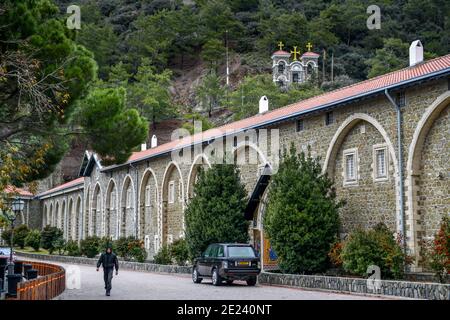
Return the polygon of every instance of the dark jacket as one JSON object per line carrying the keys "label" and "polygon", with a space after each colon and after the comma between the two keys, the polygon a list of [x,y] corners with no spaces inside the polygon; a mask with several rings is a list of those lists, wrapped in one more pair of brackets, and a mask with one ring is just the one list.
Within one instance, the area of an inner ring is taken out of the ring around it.
{"label": "dark jacket", "polygon": [[111,268],[115,267],[116,271],[118,271],[119,267],[117,256],[113,253],[109,253],[103,252],[105,253],[102,253],[97,263],[97,268],[99,268],[102,264],[103,266],[103,268]]}

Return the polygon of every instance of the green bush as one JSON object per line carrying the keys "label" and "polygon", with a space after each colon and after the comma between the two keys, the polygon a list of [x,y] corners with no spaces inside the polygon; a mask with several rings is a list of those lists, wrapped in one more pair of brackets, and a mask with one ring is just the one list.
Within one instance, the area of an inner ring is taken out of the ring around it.
{"label": "green bush", "polygon": [[240,179],[240,175],[237,166],[228,164],[214,164],[211,168],[205,171],[200,168],[198,175],[198,179],[195,185],[195,195],[189,203],[185,213],[186,221],[186,238],[191,258],[199,256],[207,247],[210,243],[227,242],[234,242],[245,243],[249,241],[248,228],[248,221],[245,220],[243,213],[247,204],[247,192],[243,184]]}
{"label": "green bush", "polygon": [[409,257],[404,254],[401,246],[397,242],[392,233],[384,224],[380,223],[371,230],[360,230],[353,232],[345,242],[342,251],[341,256],[343,263],[344,270],[360,276],[367,276],[367,268],[371,265],[375,265],[379,267],[383,278],[392,278],[399,279],[403,278],[406,265],[409,261]]}
{"label": "green bush", "polygon": [[170,244],[169,249],[171,259],[175,261],[177,265],[184,266],[189,259],[189,252],[187,242],[185,239],[179,239]]}
{"label": "green bush", "polygon": [[318,159],[313,159],[310,155],[306,156],[304,152],[297,154],[294,146],[292,145],[289,153],[285,151],[277,173],[273,176],[269,192],[268,208],[264,220],[264,226],[274,250],[278,257],[281,270],[288,273],[311,273],[323,271],[329,266],[328,253],[337,236],[339,228],[339,215],[338,210],[341,205],[337,200],[333,187],[333,181],[324,175]]}
{"label": "green bush", "polygon": [[128,236],[130,237],[122,237],[117,240],[114,242],[115,250],[116,254],[120,257],[121,257],[125,260],[129,260],[131,257],[129,244],[134,241],[137,240],[132,236]]}
{"label": "green bush", "polygon": [[154,257],[154,263],[158,264],[167,265],[168,265],[172,264],[172,260],[168,246],[164,245],[158,252]]}
{"label": "green bush", "polygon": [[6,246],[10,246],[11,245],[10,241],[11,237],[11,228],[6,228],[8,229],[3,230],[1,236],[2,240],[8,245]]}
{"label": "green bush", "polygon": [[147,257],[147,253],[144,246],[144,242],[141,240],[133,240],[129,242],[128,247],[129,257],[138,262],[144,262]]}
{"label": "green bush", "polygon": [[94,258],[100,251],[100,238],[96,236],[90,236],[80,242],[80,250],[82,255],[84,255],[89,258]]}
{"label": "green bush", "polygon": [[65,239],[61,237],[57,239],[56,239],[53,244],[54,248],[58,253],[58,255],[64,255],[64,254],[66,250],[66,245],[67,243]]}
{"label": "green bush", "polygon": [[15,245],[21,247],[19,248],[24,249],[25,245],[25,240],[30,231],[30,230],[27,225],[22,224],[14,228],[14,238],[13,240]]}
{"label": "green bush", "polygon": [[31,230],[25,239],[25,245],[30,247],[34,249],[35,251],[39,251],[40,246],[41,242],[41,234],[39,230]]}
{"label": "green bush", "polygon": [[70,241],[67,241],[65,249],[67,251],[67,255],[72,256],[79,256],[81,255],[81,251],[77,241],[73,240],[68,240]]}
{"label": "green bush", "polygon": [[41,244],[42,248],[47,249],[51,255],[55,249],[55,244],[57,244],[57,240],[63,238],[63,234],[62,230],[61,230],[56,227],[52,227],[48,225],[42,230],[41,235]]}

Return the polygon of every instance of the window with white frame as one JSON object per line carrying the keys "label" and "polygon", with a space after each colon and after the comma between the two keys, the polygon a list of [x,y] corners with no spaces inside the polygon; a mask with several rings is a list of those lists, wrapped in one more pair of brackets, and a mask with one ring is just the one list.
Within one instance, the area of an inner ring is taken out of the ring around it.
{"label": "window with white frame", "polygon": [[127,208],[131,208],[131,188],[129,187],[126,192],[126,206]]}
{"label": "window with white frame", "polygon": [[175,195],[175,185],[174,181],[170,181],[169,183],[168,192],[168,202],[170,203],[174,203]]}
{"label": "window with white frame", "polygon": [[344,176],[344,184],[347,185],[352,184],[356,184],[358,180],[358,161],[357,148],[352,148],[354,149],[350,149],[344,150],[343,156]]}
{"label": "window with white frame", "polygon": [[146,186],[145,191],[145,206],[150,206],[151,200],[151,193],[150,193],[151,191],[150,186]]}
{"label": "window with white frame", "polygon": [[387,180],[388,178],[388,157],[387,146],[383,144],[378,144],[380,145],[375,145],[373,148],[373,161],[374,177],[375,181],[380,181]]}
{"label": "window with white frame", "polygon": [[116,194],[114,190],[112,193],[111,191],[110,203],[110,207],[112,210],[115,209],[116,198]]}

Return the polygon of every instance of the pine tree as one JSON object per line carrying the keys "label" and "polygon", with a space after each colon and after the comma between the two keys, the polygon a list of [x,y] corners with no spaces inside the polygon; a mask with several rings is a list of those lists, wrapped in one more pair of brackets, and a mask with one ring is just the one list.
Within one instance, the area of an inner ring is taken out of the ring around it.
{"label": "pine tree", "polygon": [[338,233],[339,225],[338,209],[342,203],[336,201],[335,193],[332,187],[333,183],[326,175],[322,175],[319,161],[304,153],[297,154],[296,149],[292,146],[289,153],[285,151],[278,172],[274,176],[270,187],[268,208],[264,220],[264,226],[274,250],[278,255],[280,268],[286,273],[310,273],[324,270],[327,265],[327,254]]}
{"label": "pine tree", "polygon": [[199,170],[198,180],[195,186],[195,195],[189,204],[186,211],[186,237],[191,257],[195,257],[201,254],[209,244],[221,242],[247,242],[249,238],[248,233],[248,223],[244,217],[244,211],[247,200],[245,188],[240,179],[239,171],[235,165],[227,164],[214,164],[208,171]]}

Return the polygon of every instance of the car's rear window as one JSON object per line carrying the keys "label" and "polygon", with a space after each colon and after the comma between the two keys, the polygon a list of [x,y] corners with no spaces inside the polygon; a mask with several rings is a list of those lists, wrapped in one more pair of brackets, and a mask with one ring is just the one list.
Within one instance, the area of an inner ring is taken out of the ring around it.
{"label": "car's rear window", "polygon": [[232,258],[235,257],[243,257],[254,258],[255,256],[255,254],[252,248],[253,247],[245,246],[229,246],[228,249],[228,256]]}

